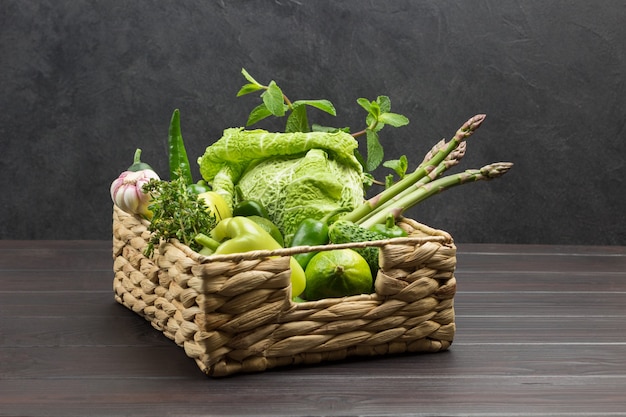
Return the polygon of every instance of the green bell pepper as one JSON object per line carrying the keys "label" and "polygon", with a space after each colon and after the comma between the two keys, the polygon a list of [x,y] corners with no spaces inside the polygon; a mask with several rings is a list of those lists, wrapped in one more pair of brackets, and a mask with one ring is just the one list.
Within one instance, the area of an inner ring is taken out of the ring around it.
{"label": "green bell pepper", "polygon": [[254,200],[244,200],[237,204],[233,210],[233,216],[257,216],[269,219],[269,214],[266,208],[260,203]]}
{"label": "green bell pepper", "polygon": [[390,213],[386,218],[385,224],[379,223],[372,226],[369,230],[380,234],[385,236],[389,238],[403,237],[407,237],[407,232],[403,229],[395,224],[395,217]]}
{"label": "green bell pepper", "polygon": [[[314,246],[329,244],[329,228],[328,224],[331,218],[342,212],[348,211],[347,208],[342,207],[329,213],[321,219],[308,218],[302,221],[296,230],[290,242],[290,247],[303,246]],[[307,252],[294,255],[294,257],[298,262],[302,268],[306,268],[308,263],[317,252]]]}
{"label": "green bell pepper", "polygon": [[[222,242],[216,249],[214,254],[225,254],[238,253],[259,250],[271,250],[280,249],[281,245],[266,231],[259,225],[249,218],[241,216],[223,218],[211,232],[211,237],[217,241]],[[292,256],[290,262],[292,294],[292,298],[299,296],[303,291],[306,284],[306,280],[304,271],[298,262]]]}
{"label": "green bell pepper", "polygon": [[281,247],[284,247],[284,240],[282,235],[280,231],[277,226],[268,219],[267,218],[255,215],[248,216],[244,216],[251,220],[252,220],[259,225],[266,231],[279,243]]}

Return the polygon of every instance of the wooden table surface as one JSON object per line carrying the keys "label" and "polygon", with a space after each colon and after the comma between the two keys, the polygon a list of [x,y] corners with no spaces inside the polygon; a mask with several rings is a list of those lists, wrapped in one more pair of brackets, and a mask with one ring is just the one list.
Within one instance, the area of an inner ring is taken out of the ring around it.
{"label": "wooden table surface", "polygon": [[177,345],[152,328],[149,323],[113,300],[111,243],[106,241],[0,241],[0,416],[161,416],[242,415],[277,416],[291,415],[366,416],[626,416],[626,247],[606,247],[458,244],[457,269],[458,292],[455,298],[457,333],[451,349],[445,353],[404,355],[352,360],[306,367],[281,368],[265,372],[214,379],[205,376]]}

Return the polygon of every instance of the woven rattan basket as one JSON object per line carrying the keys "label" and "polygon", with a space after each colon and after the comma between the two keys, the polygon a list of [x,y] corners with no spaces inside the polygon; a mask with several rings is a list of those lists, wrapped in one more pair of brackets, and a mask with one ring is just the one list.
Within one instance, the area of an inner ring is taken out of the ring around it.
{"label": "woven rattan basket", "polygon": [[303,247],[204,257],[177,241],[162,243],[151,259],[143,255],[149,236],[146,221],[114,208],[113,223],[114,291],[116,300],[149,321],[157,329],[181,346],[206,374],[216,377],[243,372],[257,372],[280,366],[317,363],[354,356],[369,356],[411,352],[435,352],[445,350],[451,345],[455,331],[453,301],[457,285],[454,276],[456,248],[450,235],[406,218],[399,224],[410,233],[409,237],[357,244],[329,245],[326,249],[372,245],[380,247],[380,267],[375,284],[375,293],[300,303],[291,301],[289,256],[323,247]]}

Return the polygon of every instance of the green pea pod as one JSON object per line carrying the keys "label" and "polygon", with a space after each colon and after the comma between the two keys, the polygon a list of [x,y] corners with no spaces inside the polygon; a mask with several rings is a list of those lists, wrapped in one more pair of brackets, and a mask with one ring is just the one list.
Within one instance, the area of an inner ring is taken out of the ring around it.
{"label": "green pea pod", "polygon": [[[309,218],[302,221],[296,230],[290,243],[290,247],[301,246],[312,246],[323,245],[329,243],[329,228],[328,223],[330,219],[339,213],[342,212],[348,211],[348,209],[343,207],[329,213],[321,219],[317,219]],[[317,252],[308,252],[306,253],[297,254],[293,256],[304,269],[305,269],[311,259]]]}
{"label": "green pea pod", "polygon": [[170,180],[174,180],[180,177],[184,178],[186,184],[189,185],[193,183],[190,165],[182,137],[180,123],[180,114],[179,109],[175,109],[172,116],[169,128],[168,144],[169,146],[169,158]]}

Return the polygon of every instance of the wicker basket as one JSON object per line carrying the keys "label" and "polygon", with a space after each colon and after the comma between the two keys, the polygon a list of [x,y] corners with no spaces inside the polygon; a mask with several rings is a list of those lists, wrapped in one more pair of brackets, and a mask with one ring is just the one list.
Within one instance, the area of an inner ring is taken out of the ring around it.
{"label": "wicker basket", "polygon": [[451,345],[455,331],[453,300],[456,289],[454,274],[456,248],[450,235],[405,218],[399,224],[409,232],[409,237],[354,244],[329,245],[326,249],[372,245],[380,247],[380,268],[375,283],[375,293],[300,303],[291,301],[289,256],[323,247],[302,247],[206,257],[198,254],[179,242],[173,241],[161,244],[151,259],[142,255],[149,236],[147,222],[114,208],[113,224],[114,291],[116,300],[149,321],[157,329],[181,346],[206,374],[216,377],[242,372],[257,372],[280,366],[317,363],[354,356],[368,356],[412,352],[435,352],[445,350]]}

